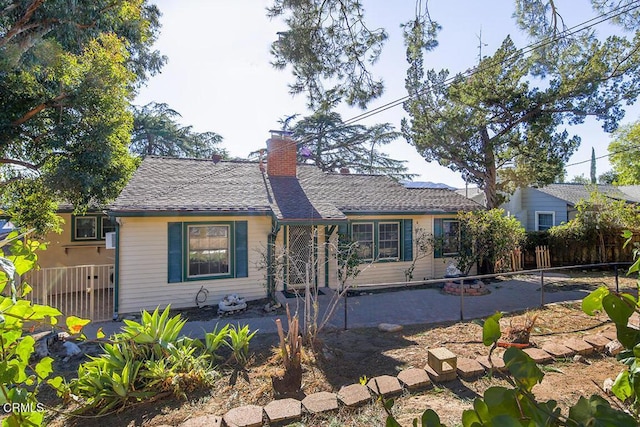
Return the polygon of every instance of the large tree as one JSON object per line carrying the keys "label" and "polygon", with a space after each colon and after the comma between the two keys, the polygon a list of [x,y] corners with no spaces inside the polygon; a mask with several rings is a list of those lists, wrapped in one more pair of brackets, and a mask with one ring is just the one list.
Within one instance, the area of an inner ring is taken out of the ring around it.
{"label": "large tree", "polygon": [[640,184],[640,121],[620,128],[615,134],[615,139],[610,143],[608,148],[610,155],[609,160],[613,167],[613,172],[615,175],[614,183],[621,185],[635,185]]}
{"label": "large tree", "polygon": [[[423,52],[437,47],[438,24],[431,19],[426,2],[416,2],[416,14],[404,23],[409,63],[407,86],[411,99],[404,105],[411,117],[402,131],[424,156],[463,173],[466,179],[485,189],[490,207],[499,204],[498,180],[507,192],[520,185],[549,182],[561,175],[561,167],[581,141],[562,130],[561,126],[581,123],[589,115],[602,120],[605,131],[613,131],[624,114],[623,105],[633,103],[638,95],[638,53],[640,49],[639,9],[635,0],[608,1],[590,0],[579,6],[554,0],[514,0],[514,16],[518,25],[531,37],[533,44],[527,52],[517,49],[508,38],[492,58],[483,58],[475,71],[449,78],[448,72],[422,71]],[[342,100],[364,107],[383,92],[382,81],[372,78],[372,65],[382,49],[385,38],[384,29],[368,30],[361,1],[356,0],[274,0],[269,15],[283,17],[289,29],[272,45],[276,67],[291,67],[295,80],[293,93],[306,93],[311,105],[321,100],[332,107]],[[577,7],[584,8],[590,4],[595,13],[603,14],[599,21],[607,21],[625,30],[599,41],[593,22],[567,32],[561,12],[570,13]],[[376,82],[376,86],[366,86],[366,82]],[[420,134],[430,128],[431,134]]]}
{"label": "large tree", "polygon": [[603,121],[605,130],[613,130],[622,116],[621,101],[635,102],[640,86],[637,75],[640,64],[640,56],[634,45],[622,38],[612,36],[602,43],[588,35],[563,42],[565,46],[561,51],[527,54],[517,49],[508,36],[492,57],[484,57],[473,71],[449,78],[447,70],[423,72],[421,40],[413,35],[420,29],[407,29],[409,69],[406,84],[410,97],[404,106],[411,119],[403,119],[402,132],[427,161],[437,161],[442,165],[462,173],[466,180],[484,189],[488,208],[497,207],[501,202],[501,193],[509,193],[518,187],[533,184],[544,185],[554,181],[563,174],[563,165],[581,142],[577,136],[570,136],[564,125],[581,123],[589,115]]}
{"label": "large tree", "polygon": [[134,121],[130,147],[132,152],[141,156],[153,155],[175,157],[209,158],[216,153],[224,158],[228,157],[227,151],[220,147],[223,137],[214,132],[194,132],[191,126],[182,126],[176,120],[181,116],[178,112],[170,108],[167,104],[153,102],[143,106],[133,106]]}
{"label": "large tree", "polygon": [[389,123],[377,124],[369,127],[358,124],[345,124],[339,114],[334,112],[327,113],[318,112],[299,121],[293,126],[292,130],[296,140],[301,142],[302,148],[299,155],[301,161],[310,161],[324,171],[335,171],[345,168],[359,173],[388,175],[397,179],[408,179],[413,176],[408,173],[403,161],[391,159],[386,153],[380,151],[379,147],[388,144],[400,136]]}
{"label": "large tree", "polygon": [[159,10],[145,0],[97,0],[89,2],[69,2],[65,0],[0,1],[0,201],[7,212],[24,225],[35,225],[41,230],[55,226],[55,201],[65,200],[79,207],[106,201],[116,196],[134,169],[135,164],[127,149],[133,121],[128,107],[137,87],[161,67],[165,59],[151,48],[159,28]]}

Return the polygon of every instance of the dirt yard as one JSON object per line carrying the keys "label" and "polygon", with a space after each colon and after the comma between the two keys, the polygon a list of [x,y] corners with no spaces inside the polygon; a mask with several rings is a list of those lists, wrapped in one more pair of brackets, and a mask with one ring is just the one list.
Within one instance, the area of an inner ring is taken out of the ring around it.
{"label": "dirt yard", "polygon": [[[342,386],[357,382],[361,376],[371,377],[387,374],[392,375],[408,367],[425,367],[427,349],[444,346],[459,356],[472,358],[489,353],[481,341],[481,325],[471,322],[410,326],[397,333],[384,333],[372,328],[327,332],[322,335],[323,349],[316,357],[309,351],[304,355],[303,392],[307,394],[319,391],[336,391]],[[254,354],[245,371],[226,371],[213,389],[190,396],[188,400],[164,399],[131,407],[119,413],[91,420],[93,426],[143,426],[178,425],[190,418],[206,414],[222,415],[231,408],[246,404],[265,404],[273,399],[271,378],[280,368],[272,346],[277,345],[277,337],[273,334],[256,335],[251,344]],[[579,397],[601,392],[600,388],[606,378],[614,378],[623,366],[613,358],[598,354],[587,357],[586,361],[560,360],[542,367],[545,374],[544,381],[533,389],[539,400],[555,399],[563,409],[575,403]],[[447,425],[460,425],[462,411],[471,407],[474,398],[481,395],[488,387],[506,383],[503,378],[485,376],[473,381],[456,380],[419,393],[402,395],[395,400],[394,412],[402,425],[411,425],[411,420],[427,408],[433,408]],[[522,320],[523,316],[537,314],[538,318],[530,339],[535,346],[541,346],[548,340],[559,342],[568,337],[578,337],[613,327],[605,315],[587,316],[581,310],[578,302],[553,305],[503,317],[501,322],[504,329],[510,322]],[[345,410],[322,417],[308,417],[294,426],[384,425],[385,414],[379,403],[353,410]],[[613,286],[613,277],[598,273],[584,273],[573,279],[574,283],[590,286],[607,283]],[[68,419],[58,416],[51,425],[87,425],[88,419]],[[621,287],[635,287],[635,279],[621,278]]]}

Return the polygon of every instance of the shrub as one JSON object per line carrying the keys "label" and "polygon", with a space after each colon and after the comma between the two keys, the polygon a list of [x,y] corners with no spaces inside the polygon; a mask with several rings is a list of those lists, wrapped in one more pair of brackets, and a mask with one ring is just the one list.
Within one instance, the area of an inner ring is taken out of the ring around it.
{"label": "shrub", "polygon": [[104,353],[82,364],[78,369],[78,378],[71,381],[70,386],[71,391],[81,402],[80,411],[94,409],[101,413],[152,397],[164,392],[183,397],[188,392],[211,385],[219,375],[216,364],[220,357],[217,352],[222,345],[232,348],[233,356],[238,363],[246,363],[249,349],[249,341],[256,334],[249,332],[248,326],[240,328],[226,326],[220,330],[215,330],[205,335],[205,342],[180,335],[182,329],[186,322],[179,314],[169,318],[169,306],[162,313],[157,308],[152,314],[143,310],[141,322],[126,320],[121,332],[113,335],[109,342],[102,346]]}
{"label": "shrub", "polygon": [[[34,365],[30,364],[36,342],[33,337],[25,334],[27,321],[32,329],[35,325],[54,326],[57,321],[56,317],[61,315],[60,311],[47,305],[33,304],[24,298],[31,292],[31,288],[24,280],[19,284],[18,277],[34,268],[37,261],[36,250],[45,248],[44,244],[31,240],[20,241],[24,236],[13,233],[0,243],[0,248],[10,244],[9,257],[0,257],[0,296],[0,404],[4,409],[6,404],[11,405],[12,411],[2,422],[2,426],[42,425],[45,408],[37,400],[37,394],[41,386],[46,383],[50,385],[60,393],[64,390],[61,376],[50,378],[53,371],[52,364],[53,358],[45,357]],[[72,319],[68,323],[71,329],[79,329],[78,324],[82,319]]]}

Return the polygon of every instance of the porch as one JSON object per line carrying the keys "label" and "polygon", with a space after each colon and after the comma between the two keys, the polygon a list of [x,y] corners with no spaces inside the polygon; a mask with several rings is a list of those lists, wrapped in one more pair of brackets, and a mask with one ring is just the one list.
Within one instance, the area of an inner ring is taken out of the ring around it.
{"label": "porch", "polygon": [[105,264],[103,265],[83,265],[79,266],[46,268],[30,272],[23,278],[34,290],[26,297],[35,303],[49,305],[56,308],[62,312],[63,316],[75,316],[93,321],[102,321],[111,320],[114,312],[114,264]]}

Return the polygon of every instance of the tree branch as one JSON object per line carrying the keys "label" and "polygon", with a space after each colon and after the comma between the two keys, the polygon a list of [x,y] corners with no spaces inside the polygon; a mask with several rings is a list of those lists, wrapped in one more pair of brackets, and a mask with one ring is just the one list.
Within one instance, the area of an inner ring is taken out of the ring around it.
{"label": "tree branch", "polygon": [[18,119],[12,122],[12,125],[17,126],[24,124],[26,122],[45,109],[53,106],[58,102],[70,96],[65,93],[63,93],[46,102],[40,104],[26,113]]}
{"label": "tree branch", "polygon": [[32,17],[36,10],[43,4],[45,0],[34,0],[27,8],[25,13],[5,35],[0,41],[0,47],[4,47],[10,40],[22,31],[22,29]]}

